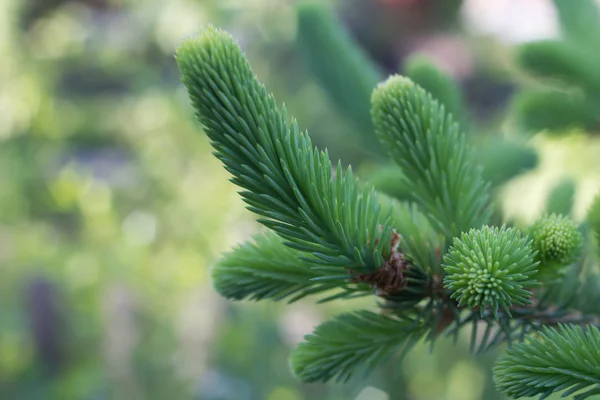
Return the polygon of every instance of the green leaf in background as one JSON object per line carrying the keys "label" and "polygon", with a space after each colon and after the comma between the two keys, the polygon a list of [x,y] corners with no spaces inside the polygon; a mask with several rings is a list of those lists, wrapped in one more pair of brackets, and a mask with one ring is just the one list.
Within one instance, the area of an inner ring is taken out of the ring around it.
{"label": "green leaf in background", "polygon": [[517,122],[526,129],[536,132],[544,130],[564,132],[574,128],[593,129],[599,124],[598,109],[593,102],[582,93],[577,91],[561,91],[554,89],[536,89],[519,92],[515,97],[512,106]]}
{"label": "green leaf in background", "polygon": [[378,153],[379,148],[377,140],[372,135],[374,129],[369,111],[371,93],[382,77],[376,66],[362,49],[358,47],[329,9],[321,3],[313,2],[301,2],[298,8],[298,41],[303,55],[309,68],[334,104],[340,113],[350,119],[356,126],[357,130],[362,136],[362,141],[365,146]]}
{"label": "green leaf in background", "polygon": [[564,85],[580,87],[586,91],[594,92],[600,89],[600,74],[598,70],[599,63],[591,57],[587,51],[576,47],[568,43],[558,41],[548,40],[544,41],[533,42],[525,44],[520,47],[517,55],[517,59],[520,65],[528,71],[538,77],[562,81]]}

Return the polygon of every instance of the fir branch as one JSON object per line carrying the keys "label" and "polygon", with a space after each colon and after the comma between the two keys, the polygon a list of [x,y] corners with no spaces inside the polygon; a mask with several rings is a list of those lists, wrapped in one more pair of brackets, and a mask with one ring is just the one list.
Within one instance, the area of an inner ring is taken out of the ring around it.
{"label": "fir branch", "polygon": [[365,137],[364,144],[374,150],[379,150],[377,141],[372,140],[373,127],[369,111],[371,93],[381,79],[381,74],[376,66],[367,55],[352,39],[342,25],[323,4],[313,2],[302,2],[298,7],[298,37],[299,45],[308,66],[320,84],[325,90],[339,111],[354,122]]}
{"label": "fir branch", "polygon": [[542,332],[535,336],[529,336],[524,343],[515,344],[498,360],[494,369],[494,379],[499,390],[514,398],[527,397],[540,395],[540,399],[547,398],[551,393],[564,391],[563,397],[580,392],[574,399],[583,399],[595,394],[600,394],[600,331],[594,326],[581,327],[570,325],[559,325],[558,328],[544,328]]}
{"label": "fir branch", "polygon": [[372,288],[365,284],[341,283],[336,280],[318,280],[326,274],[311,263],[303,259],[303,253],[284,245],[280,237],[272,233],[256,236],[253,243],[248,242],[242,244],[223,256],[212,269],[213,286],[224,297],[235,300],[256,300],[271,299],[276,301],[286,299],[291,303],[309,295],[321,294],[334,289],[338,290],[334,295],[324,298],[324,301],[347,297],[373,293]]}
{"label": "fir branch", "polygon": [[362,193],[349,168],[344,174],[339,163],[334,177],[328,154],[314,149],[307,134],[301,133],[295,120],[288,122],[285,108],[280,111],[273,98],[252,72],[245,57],[231,36],[220,30],[209,27],[201,35],[185,40],[177,50],[176,58],[197,115],[212,143],[216,155],[233,176],[232,181],[243,189],[241,194],[249,209],[263,218],[259,221],[287,240],[287,244],[299,250],[313,254],[316,261],[328,266],[350,267],[359,272],[374,271],[385,263],[391,255],[391,221],[382,214],[373,192]]}
{"label": "fir branch", "polygon": [[485,183],[481,177],[481,169],[474,164],[472,154],[468,149],[465,136],[440,104],[422,89],[407,78],[394,76],[378,87],[372,96],[372,112],[377,134],[390,155],[402,168],[409,185],[413,191],[412,196],[425,211],[434,226],[442,232],[448,240],[473,227],[480,227],[489,220],[490,210],[487,204],[489,185]]}
{"label": "fir branch", "polygon": [[318,326],[313,333],[305,337],[306,341],[300,344],[291,356],[291,364],[295,375],[300,379],[307,382],[336,380],[341,381],[346,381],[359,371],[364,370],[367,374],[393,356],[400,357],[410,350],[415,343],[427,331],[420,327],[415,327],[411,321],[401,320],[396,318],[367,311],[360,311],[341,315]]}
{"label": "fir branch", "polygon": [[[359,370],[371,371],[394,355],[403,356],[421,337],[433,341],[444,331],[455,333],[467,324],[486,326],[478,347],[481,352],[504,341],[523,340],[528,333],[563,322],[596,323],[596,317],[575,313],[562,305],[545,301],[552,291],[541,292],[543,299],[532,303],[529,289],[536,285],[537,261],[531,242],[513,228],[479,228],[489,222],[488,187],[459,127],[438,101],[406,77],[393,77],[377,88],[372,97],[372,115],[378,136],[402,170],[403,184],[416,204],[396,203],[363,188],[339,162],[334,172],[327,152],[319,152],[294,121],[288,121],[285,108],[278,109],[275,100],[253,74],[244,55],[229,35],[212,27],[183,42],[175,56],[197,115],[219,158],[231,175],[249,209],[261,217],[259,221],[274,232],[238,247],[218,261],[212,272],[215,288],[227,298],[256,300],[267,299],[294,301],[308,295],[338,290],[321,301],[358,296],[375,292],[382,297],[385,315],[366,311],[344,314],[319,326],[294,352],[291,361],[295,375],[306,381],[347,380]],[[568,394],[587,389],[579,398],[600,392],[600,333],[595,327],[587,330],[560,325],[508,351],[496,368],[496,381],[501,389],[513,396],[534,395],[566,390]],[[552,216],[535,225],[532,231],[541,262],[555,262],[564,265],[574,262],[581,246],[576,225]],[[567,65],[568,50],[555,51],[554,44],[533,52],[535,70],[551,77],[576,78],[581,86],[590,84],[590,65]],[[583,295],[596,299],[598,280],[586,279],[577,286],[579,304]],[[590,259],[589,255],[572,265],[575,284]],[[426,68],[423,82],[438,82],[431,87],[442,88],[446,85]],[[538,63],[545,57],[562,61],[555,69]],[[597,207],[591,210],[588,223],[594,231]],[[473,309],[463,312],[457,307],[466,305]],[[453,237],[453,246],[446,252],[445,247]],[[441,271],[440,254],[445,255]]]}

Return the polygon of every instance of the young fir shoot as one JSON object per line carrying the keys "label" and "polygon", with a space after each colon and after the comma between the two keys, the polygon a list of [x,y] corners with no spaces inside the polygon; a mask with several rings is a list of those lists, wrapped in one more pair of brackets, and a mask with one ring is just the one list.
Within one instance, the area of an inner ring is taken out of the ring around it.
{"label": "young fir shoot", "polygon": [[[371,371],[392,357],[403,356],[420,338],[434,342],[441,334],[456,334],[467,325],[473,326],[473,348],[477,337],[477,326],[481,323],[487,327],[478,347],[480,352],[505,341],[523,340],[528,334],[561,323],[582,324],[597,320],[598,313],[585,316],[574,302],[571,311],[547,296],[551,291],[538,290],[538,261],[576,262],[579,240],[569,221],[560,217],[532,228],[532,241],[515,228],[489,226],[488,186],[458,125],[439,102],[408,78],[395,75],[374,90],[371,112],[379,139],[399,166],[411,192],[412,203],[397,203],[363,186],[339,162],[334,172],[327,152],[319,151],[260,83],[234,40],[226,32],[210,27],[183,42],[176,52],[176,59],[196,113],[219,158],[232,176],[231,181],[242,189],[241,194],[248,207],[271,232],[233,249],[218,261],[212,271],[215,289],[232,300],[286,300],[291,302],[310,295],[319,295],[322,301],[376,294],[386,314],[365,310],[348,313],[323,323],[294,351],[290,363],[297,378],[307,381],[347,380],[360,370]],[[582,340],[583,330],[545,330],[541,339],[528,339],[516,353],[512,349],[495,370],[499,388],[512,396],[582,389],[600,379],[593,360],[582,355],[597,351],[597,331],[590,331],[588,341]],[[538,357],[535,352],[546,345],[562,358],[560,368],[553,367],[554,357]],[[600,280],[587,279],[584,290],[597,291]],[[533,365],[523,376],[517,364]]]}
{"label": "young fir shoot", "polygon": [[414,200],[421,205],[431,219],[431,223],[445,235],[448,240],[471,228],[480,227],[488,221],[490,213],[488,206],[488,186],[481,177],[481,169],[474,164],[473,156],[466,143],[466,137],[440,103],[432,98],[427,92],[405,77],[393,76],[375,90],[372,99],[373,106],[372,112],[377,134],[387,150],[391,158],[400,165],[413,191]]}
{"label": "young fir shoot", "polygon": [[185,41],[178,49],[176,58],[197,115],[214,147],[216,155],[233,176],[231,181],[245,190],[241,193],[250,210],[261,216],[260,222],[284,238],[290,246],[313,255],[316,260],[329,267],[330,275],[346,274],[344,267],[361,272],[373,272],[391,256],[392,227],[389,218],[382,213],[374,193],[361,191],[350,169],[344,172],[339,162],[334,176],[328,154],[314,149],[307,134],[300,131],[295,120],[288,122],[286,110],[278,108],[273,97],[257,79],[243,54],[230,36],[217,29],[209,28],[201,35]]}

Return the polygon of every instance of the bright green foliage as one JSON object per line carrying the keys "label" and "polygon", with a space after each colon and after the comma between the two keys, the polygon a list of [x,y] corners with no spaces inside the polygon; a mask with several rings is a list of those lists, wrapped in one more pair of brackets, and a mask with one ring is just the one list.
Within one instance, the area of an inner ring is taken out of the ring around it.
{"label": "bright green foliage", "polygon": [[301,50],[311,71],[325,90],[340,112],[352,120],[366,137],[364,142],[370,147],[377,146],[377,141],[372,139],[373,128],[369,111],[371,93],[381,79],[381,74],[362,49],[358,47],[335,17],[326,7],[316,2],[301,3],[298,9],[298,39]]}
{"label": "bright green foliage", "polygon": [[461,124],[465,122],[465,111],[461,92],[455,81],[434,65],[426,56],[417,55],[409,58],[405,64],[404,72],[408,78],[428,92],[432,97],[440,102],[445,108],[446,112],[450,114],[454,120]]}
{"label": "bright green foliage", "polygon": [[425,210],[433,225],[449,239],[473,227],[479,227],[486,223],[489,217],[488,198],[488,186],[481,177],[481,170],[475,166],[472,153],[467,147],[465,135],[459,131],[458,126],[446,112],[442,106],[421,88],[410,80],[400,76],[393,76],[375,90],[372,97],[372,112],[377,134],[390,155],[402,168],[414,199]]}
{"label": "bright green foliage", "polygon": [[546,274],[566,266],[574,262],[580,254],[582,245],[583,237],[577,226],[570,218],[556,214],[546,215],[535,222],[530,229],[530,233],[533,238],[533,247],[537,254],[536,258],[540,261],[540,277]]}
{"label": "bright green foliage", "polygon": [[502,308],[510,316],[509,308],[513,305],[524,305],[529,303],[531,294],[529,290],[537,284],[533,277],[537,271],[531,244],[519,231],[513,228],[491,228],[486,226],[478,230],[473,229],[467,233],[463,233],[460,239],[455,237],[454,242],[443,259],[443,267],[447,274],[444,280],[445,286],[452,291],[451,297],[457,299],[459,306],[467,306],[471,308],[480,308],[482,317],[486,307],[490,307],[496,317],[498,308]]}
{"label": "bright green foliage", "polygon": [[587,216],[587,221],[589,225],[590,229],[594,235],[599,245],[600,245],[600,193],[595,196],[595,197],[588,211]]}
{"label": "bright green foliage", "polygon": [[491,139],[484,145],[480,146],[475,153],[475,160],[483,167],[482,174],[483,178],[494,186],[498,186],[506,182],[520,174],[535,167],[538,161],[538,156],[534,149],[515,141],[503,139]]}
{"label": "bright green foliage", "polygon": [[235,300],[259,300],[268,299],[277,300],[288,299],[290,303],[308,295],[317,294],[334,289],[338,289],[338,293],[326,300],[357,294],[361,292],[371,293],[372,289],[366,284],[350,284],[340,285],[338,281],[326,280],[317,280],[324,274],[316,269],[314,264],[302,259],[303,253],[284,245],[281,239],[276,234],[266,234],[255,237],[255,243],[244,243],[222,257],[212,269],[212,278],[214,287],[222,296]]}
{"label": "bright green foliage", "polygon": [[340,266],[351,267],[356,271],[373,271],[384,263],[391,253],[391,228],[389,219],[381,215],[377,201],[372,192],[362,193],[349,168],[344,174],[339,163],[334,178],[328,154],[314,149],[307,134],[301,133],[295,121],[288,123],[285,108],[281,111],[251,70],[246,59],[231,37],[223,31],[210,27],[199,36],[185,40],[178,49],[176,58],[198,118],[204,126],[218,157],[233,176],[232,181],[245,190],[241,193],[250,210],[262,217],[261,222],[287,240],[291,247],[314,254],[316,260],[330,267],[331,274],[340,276]]}
{"label": "bright green foliage", "polygon": [[499,390],[514,398],[528,397],[540,395],[540,399],[547,398],[551,393],[564,391],[563,397],[571,396],[575,393],[580,392],[574,399],[583,399],[595,394],[600,394],[600,332],[597,327],[591,326],[583,327],[568,325],[560,325],[556,328],[545,327],[539,334],[528,337],[525,342],[513,345],[504,355],[500,357],[494,369],[494,379]]}
{"label": "bright green foliage", "polygon": [[357,372],[357,366],[362,366],[367,373],[380,365],[393,356],[401,356],[407,352],[422,335],[425,331],[420,327],[415,327],[411,321],[401,320],[396,318],[367,311],[361,311],[353,313],[344,314],[317,327],[314,333],[306,336],[306,341],[300,344],[293,354],[291,360],[292,368],[296,376],[305,381],[326,381],[334,379],[341,381],[347,380]]}
{"label": "bright green foliage", "polygon": [[575,182],[571,179],[567,178],[559,182],[552,190],[546,202],[546,212],[565,215],[569,215],[571,213],[573,206],[573,198],[575,194]]}
{"label": "bright green foliage", "polygon": [[[194,108],[219,158],[230,173],[249,209],[261,217],[260,222],[273,231],[235,248],[217,263],[212,271],[215,288],[226,297],[237,300],[296,300],[308,295],[332,293],[320,301],[376,294],[381,301],[382,314],[365,311],[344,314],[319,326],[294,352],[291,361],[295,375],[305,381],[347,380],[361,369],[369,372],[393,356],[403,356],[421,337],[433,343],[441,333],[457,334],[463,326],[487,323],[479,350],[519,338],[557,318],[571,318],[561,306],[569,301],[547,305],[545,291],[533,303],[531,289],[538,284],[538,262],[532,242],[514,228],[483,226],[490,222],[489,187],[477,162],[486,165],[486,177],[498,184],[536,163],[535,153],[517,143],[503,142],[475,154],[468,146],[466,137],[442,103],[460,110],[460,97],[453,83],[427,63],[413,59],[408,71],[438,96],[441,103],[407,77],[394,76],[376,88],[371,99],[371,112],[377,136],[402,171],[394,170],[387,179],[399,185],[413,202],[397,202],[362,185],[338,164],[334,172],[328,154],[314,149],[309,139],[276,103],[250,69],[247,60],[229,35],[211,26],[198,36],[185,40],[175,55]],[[551,263],[567,264],[575,260],[582,238],[572,221],[553,215],[534,225],[532,232],[542,265]],[[348,39],[332,30],[333,21],[316,22],[315,31],[303,33],[337,48],[350,64],[343,82],[355,85],[348,94],[367,90],[366,79],[348,77],[362,69]],[[301,6],[299,17],[318,20],[327,16],[316,6]],[[576,270],[570,283],[577,285],[581,268]],[[355,106],[340,104],[346,110]],[[586,289],[593,289],[588,279]]]}

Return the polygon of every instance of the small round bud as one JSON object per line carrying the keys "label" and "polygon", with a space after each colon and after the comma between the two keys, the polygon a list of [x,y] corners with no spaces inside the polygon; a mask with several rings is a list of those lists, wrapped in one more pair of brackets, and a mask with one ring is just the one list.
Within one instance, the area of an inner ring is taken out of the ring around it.
{"label": "small round bud", "polygon": [[537,285],[536,281],[531,278],[537,273],[535,257],[530,241],[523,237],[519,231],[513,228],[493,228],[485,227],[462,234],[460,239],[456,238],[443,259],[443,267],[447,274],[444,279],[445,287],[452,291],[451,297],[457,300],[460,306],[467,306],[473,308],[479,307],[483,316],[486,306],[490,307],[496,317],[499,306],[509,314],[509,307],[514,304],[519,305],[528,304],[531,292],[527,289]]}
{"label": "small round bud", "polygon": [[529,230],[533,239],[533,248],[538,252],[537,257],[541,263],[540,272],[549,272],[543,270],[554,267],[558,268],[566,266],[575,262],[580,253],[582,245],[583,239],[582,235],[579,231],[577,225],[570,218],[556,214],[551,214],[543,217],[534,223]]}

